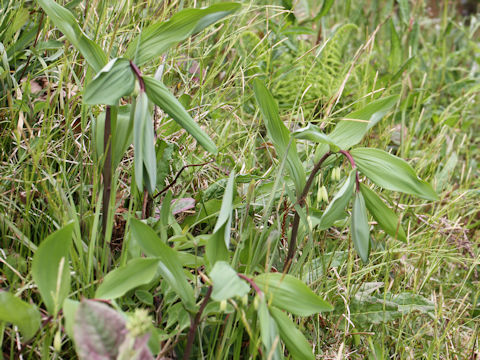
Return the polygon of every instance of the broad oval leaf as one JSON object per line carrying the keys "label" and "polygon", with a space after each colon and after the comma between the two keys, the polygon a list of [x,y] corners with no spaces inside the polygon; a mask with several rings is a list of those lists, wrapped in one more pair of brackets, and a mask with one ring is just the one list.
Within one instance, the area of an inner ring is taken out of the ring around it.
{"label": "broad oval leaf", "polygon": [[286,159],[288,168],[295,185],[297,196],[301,194],[306,182],[306,177],[304,169],[296,149],[296,143],[290,136],[290,132],[279,117],[278,106],[271,93],[260,79],[253,79],[253,87],[255,98],[263,116],[268,136],[272,142],[278,154],[279,158],[283,159],[288,149],[288,153]]}
{"label": "broad oval leaf", "polygon": [[370,103],[363,108],[346,115],[344,119],[339,122],[329,136],[340,148],[345,150],[359,143],[363,138],[367,131],[382,119],[396,103],[398,99],[398,95],[394,95],[376,100]]}
{"label": "broad oval leaf", "polygon": [[242,297],[248,293],[250,289],[249,285],[237,275],[237,273],[227,262],[221,261],[217,261],[210,273],[210,277],[213,283],[213,289],[211,297],[216,301],[221,301],[229,299],[236,296],[238,297]]}
{"label": "broad oval leaf", "polygon": [[268,297],[271,295],[272,305],[280,308],[299,316],[309,316],[321,312],[332,311],[333,307],[327,302],[314,293],[306,284],[291,275],[279,273],[264,273],[254,278],[255,282]]}
{"label": "broad oval leaf", "polygon": [[107,274],[95,293],[96,298],[109,300],[119,298],[129,291],[139,286],[150,283],[155,278],[160,260],[156,258],[139,258],[130,261],[125,265],[111,271]]}
{"label": "broad oval leaf", "polygon": [[329,136],[324,134],[316,125],[310,124],[308,126],[295,131],[292,135],[297,139],[308,140],[317,143],[321,143],[329,145],[333,147],[332,151],[335,151],[335,148],[339,148],[340,146],[336,144],[334,140],[332,140]]}
{"label": "broad oval leaf", "polygon": [[320,219],[319,228],[323,230],[330,228],[334,223],[336,221],[341,217],[353,194],[353,190],[355,182],[355,176],[357,170],[353,169],[347,178],[342,186],[327,207],[325,211]]}
{"label": "broad oval leaf", "polygon": [[45,12],[53,22],[72,44],[77,48],[94,71],[97,72],[107,63],[107,58],[102,49],[85,35],[79,26],[75,18],[71,12],[52,0],[38,0],[38,2]]}
{"label": "broad oval leaf", "polygon": [[54,316],[59,312],[64,300],[68,296],[70,289],[69,254],[72,241],[73,223],[69,223],[46,238],[40,245],[33,256],[32,267],[32,276],[34,281],[37,285],[40,293],[49,313]]}
{"label": "broad oval leaf", "polygon": [[83,300],[79,305],[75,317],[75,322],[73,330],[77,353],[80,360],[101,359],[116,359],[120,348],[128,333],[126,325],[126,319],[121,315],[110,307],[100,302],[89,300]]}
{"label": "broad oval leaf", "polygon": [[91,105],[102,104],[116,106],[121,97],[129,95],[133,92],[135,85],[135,77],[131,68],[129,60],[124,58],[114,58],[102,68],[87,86],[84,95],[84,103]]}
{"label": "broad oval leaf", "polygon": [[406,242],[406,235],[400,223],[398,218],[392,209],[388,207],[376,193],[363,184],[360,184],[360,189],[365,201],[366,206],[368,210],[373,217],[377,222],[380,227],[388,234],[394,238],[397,238],[402,241]]}
{"label": "broad oval leaf", "polygon": [[236,3],[219,3],[204,9],[185,9],[172,16],[169,21],[154,24],[143,30],[140,36],[135,39],[129,46],[124,56],[134,60],[139,67],[140,66],[153,59],[161,55],[171,47],[186,39],[190,36],[202,30],[208,26],[229,15],[240,9],[241,5]]}
{"label": "broad oval leaf", "polygon": [[149,226],[134,218],[131,218],[131,227],[132,235],[145,253],[149,256],[153,256],[160,260],[160,266],[157,268],[161,275],[181,298],[184,304],[187,309],[195,309],[195,299],[193,289],[188,283],[176,251],[160,240],[154,231]]}
{"label": "broad oval leaf", "polygon": [[289,352],[293,359],[305,359],[314,360],[315,358],[311,346],[303,334],[283,311],[272,306],[269,310],[276,323],[281,338],[285,344]]}
{"label": "broad oval leaf", "polygon": [[65,299],[63,304],[62,311],[64,319],[65,331],[69,337],[73,339],[74,335],[73,329],[75,324],[76,310],[77,312],[78,307],[80,304],[80,302],[75,300],[70,299],[66,298],[68,299]]}
{"label": "broad oval leaf", "polygon": [[370,248],[369,227],[366,209],[364,200],[361,192],[356,192],[352,213],[351,226],[351,234],[353,243],[356,250],[363,262],[366,263],[368,262]]}
{"label": "broad oval leaf", "polygon": [[144,76],[145,88],[146,92],[148,95],[149,99],[163,110],[169,115],[190,134],[208,151],[214,154],[218,152],[217,148],[210,138],[191,117],[181,104],[163,83],[151,77]]}
{"label": "broad oval leaf", "polygon": [[405,161],[380,149],[366,148],[354,148],[351,153],[360,171],[372,181],[379,186],[389,190],[397,191],[415,195],[421,198],[429,200],[438,200],[438,196],[431,186],[425,181],[419,178],[415,173],[412,167]]}
{"label": "broad oval leaf", "polygon": [[40,327],[41,321],[40,313],[36,307],[23,301],[7,291],[0,291],[0,321],[11,323],[18,327],[24,338],[24,340],[28,340],[32,338]]}

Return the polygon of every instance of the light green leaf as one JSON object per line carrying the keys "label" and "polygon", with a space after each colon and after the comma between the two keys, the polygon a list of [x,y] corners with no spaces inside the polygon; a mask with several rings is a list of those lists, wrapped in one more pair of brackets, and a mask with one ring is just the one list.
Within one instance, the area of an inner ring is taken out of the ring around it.
{"label": "light green leaf", "polygon": [[213,283],[213,289],[211,297],[216,301],[220,301],[227,300],[233,297],[242,297],[248,293],[250,289],[249,285],[237,275],[237,273],[227,262],[221,261],[217,261],[210,273],[210,277]]}
{"label": "light green leaf", "polygon": [[377,100],[370,103],[362,109],[353,112],[349,114],[337,124],[333,131],[329,134],[329,138],[333,140],[340,148],[346,150],[360,142],[368,130],[381,120],[390,110],[394,106],[398,99],[398,96],[394,95]]}
{"label": "light green leaf", "polygon": [[309,316],[320,312],[324,312],[333,310],[332,306],[313,292],[310,288],[301,281],[291,275],[279,273],[265,273],[255,277],[255,281],[260,288],[267,296],[267,298],[271,297],[272,305],[278,307],[296,315],[303,316]]}
{"label": "light green leaf", "polygon": [[265,353],[264,358],[267,359],[271,359],[275,360],[283,358],[280,349],[280,338],[278,334],[277,326],[274,320],[269,313],[267,305],[264,296],[259,297],[258,318],[260,326],[260,332],[262,341],[264,348]]}
{"label": "light green leaf", "polygon": [[402,50],[401,41],[399,36],[395,28],[394,22],[391,17],[389,21],[390,29],[390,52],[389,56],[390,70],[393,74],[397,71],[400,66],[402,62]]}
{"label": "light green leaf", "polygon": [[332,151],[335,151],[335,148],[340,148],[329,136],[325,134],[315,125],[309,124],[308,126],[295,131],[292,135],[297,139],[308,140],[317,143],[321,143],[329,145],[333,147]]}
{"label": "light green leaf", "polygon": [[[131,105],[126,105],[117,107],[117,120],[114,127],[112,123],[112,140],[113,144],[112,149],[112,165],[115,170],[124,154],[133,141],[133,116],[131,116]],[[95,121],[95,130],[94,137],[96,146],[97,156],[99,157],[103,156],[104,150],[104,139],[105,117],[105,112],[102,112]]]}
{"label": "light green leaf", "polygon": [[289,171],[295,184],[297,196],[301,194],[306,182],[306,177],[304,169],[297,152],[295,140],[290,138],[290,132],[279,117],[278,107],[271,93],[267,88],[262,81],[258,79],[253,79],[253,89],[257,103],[263,116],[268,136],[274,145],[280,159],[283,159],[288,147],[288,153],[286,158]]}
{"label": "light green leaf", "polygon": [[84,34],[72,13],[52,0],[39,0],[37,1],[55,25],[80,52],[95,72],[99,72],[107,62],[107,57],[101,48]]}
{"label": "light green leaf", "polygon": [[73,335],[73,330],[75,323],[76,312],[80,303],[79,301],[73,300],[67,298],[64,301],[62,310],[65,321],[65,330],[68,336],[72,339],[73,339],[74,333]]}
{"label": "light green leaf", "polygon": [[314,360],[315,358],[311,346],[305,337],[292,320],[282,311],[272,306],[269,310],[276,323],[281,338],[285,344],[289,352],[293,359],[307,359]]}
{"label": "light green leaf", "polygon": [[166,87],[166,86],[156,79],[144,75],[145,88],[148,95],[149,99],[163,110],[169,115],[181,126],[189,133],[208,151],[214,154],[218,152],[217,148],[210,138],[190,116],[188,113],[180,103]]}
{"label": "light green leaf", "polygon": [[134,144],[135,150],[134,154],[135,164],[135,180],[140,191],[143,191],[144,182],[150,194],[155,191],[156,183],[156,161],[153,132],[154,132],[152,120],[148,105],[148,98],[145,92],[141,91],[136,100],[134,118]]}
{"label": "light green leaf", "polygon": [[70,281],[69,254],[72,241],[72,232],[75,224],[70,223],[55,232],[46,238],[39,246],[34,255],[32,263],[32,276],[34,281],[37,285],[43,300],[50,314],[55,316],[61,308],[64,300],[68,295],[70,291]]}
{"label": "light green leaf", "polygon": [[132,260],[125,265],[111,271],[107,274],[95,293],[95,298],[110,300],[115,299],[122,296],[129,291],[139,286],[147,284],[154,280],[160,260],[156,258],[138,258],[133,260]]}
{"label": "light green leaf", "polygon": [[132,235],[145,253],[149,256],[153,256],[160,260],[160,264],[158,270],[162,276],[179,296],[187,309],[195,309],[195,299],[192,287],[188,283],[176,251],[160,240],[154,231],[149,226],[134,218],[131,218],[131,227]]}
{"label": "light green leaf", "polygon": [[205,255],[208,262],[211,268],[217,261],[228,261],[229,257],[229,253],[227,248],[225,244],[225,239],[226,227],[231,225],[228,223],[221,228],[216,232],[208,236],[207,241],[205,248]]}
{"label": "light green leaf", "polygon": [[242,6],[236,3],[219,3],[204,9],[185,9],[172,16],[171,20],[151,25],[142,31],[141,35],[134,40],[128,47],[125,56],[131,59],[135,58],[134,62],[140,66],[164,53],[170,48],[210,25],[235,12]]}
{"label": "light green leaf", "polygon": [[41,321],[40,313],[35,306],[29,304],[16,297],[11,293],[4,291],[0,291],[0,322],[6,322],[11,323],[18,327],[23,336],[26,341],[32,338],[40,327]]}
{"label": "light green leaf", "polygon": [[327,207],[325,211],[320,219],[319,228],[323,230],[330,228],[343,214],[353,194],[353,190],[355,182],[355,176],[356,170],[352,170],[342,186]]}
{"label": "light green leaf", "polygon": [[122,97],[129,95],[133,92],[135,85],[135,77],[131,68],[129,60],[124,58],[114,58],[104,66],[87,86],[84,95],[84,103],[92,105],[101,104],[116,106]]}
{"label": "light green leaf", "polygon": [[363,262],[366,263],[368,262],[370,247],[369,228],[366,209],[364,200],[361,192],[356,192],[352,213],[351,226],[351,234],[353,243],[356,250]]}
{"label": "light green leaf", "polygon": [[233,208],[234,187],[235,183],[235,171],[231,171],[225,190],[223,195],[222,204],[220,210],[219,216],[216,223],[215,227],[213,231],[214,233],[218,231],[226,224],[228,224],[225,230],[225,234],[224,238],[226,247],[228,248],[230,244],[230,222],[232,214]]}
{"label": "light green leaf", "polygon": [[419,178],[409,164],[403,160],[380,149],[366,148],[357,148],[350,151],[360,171],[372,181],[379,186],[389,190],[397,191],[415,195],[421,198],[429,200],[438,200],[438,196],[429,183]]}
{"label": "light green leaf", "polygon": [[391,208],[388,207],[375,192],[370,189],[364,184],[360,184],[360,189],[364,198],[367,209],[377,222],[380,227],[385,230],[385,232],[394,238],[397,238],[402,241],[406,242],[406,235],[402,227],[399,222],[398,218]]}

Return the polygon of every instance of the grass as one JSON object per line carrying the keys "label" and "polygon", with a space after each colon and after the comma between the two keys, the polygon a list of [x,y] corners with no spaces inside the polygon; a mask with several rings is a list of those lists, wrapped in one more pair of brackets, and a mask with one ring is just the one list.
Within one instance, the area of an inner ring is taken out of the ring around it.
{"label": "grass", "polygon": [[[181,214],[166,231],[168,236],[211,234],[217,217],[225,180],[232,170],[245,177],[238,184],[232,228],[233,256],[240,268],[263,250],[267,261],[246,265],[248,274],[264,269],[280,269],[287,250],[281,238],[292,216],[284,211],[290,204],[279,159],[268,139],[249,83],[259,67],[266,75],[266,80],[280,104],[282,120],[292,130],[313,121],[328,132],[336,118],[367,103],[378,94],[401,94],[401,101],[361,144],[385,149],[407,160],[422,178],[433,184],[441,200],[429,203],[406,195],[383,191],[408,233],[408,243],[398,242],[377,229],[372,234],[376,246],[365,266],[351,250],[348,228],[340,226],[326,231],[314,230],[298,239],[302,250],[290,272],[300,278],[329,252],[344,255],[327,258],[328,270],[312,271],[309,287],[336,306],[334,312],[295,320],[313,347],[317,358],[379,358],[473,359],[479,356],[479,274],[480,205],[478,94],[478,39],[479,17],[461,18],[450,3],[438,17],[429,17],[425,1],[412,2],[406,20],[393,1],[362,0],[357,2],[337,1],[327,15],[314,25],[307,21],[303,27],[288,22],[292,15],[279,5],[246,2],[239,13],[179,45],[144,69],[149,75],[164,65],[164,80],[219,147],[219,155],[212,159],[175,123],[159,111],[157,115],[157,135],[174,147],[167,159],[165,187],[184,165],[213,161],[201,167],[187,167],[172,188],[173,198],[194,197],[198,203],[194,211]],[[7,60],[0,75],[0,233],[2,237],[0,275],[1,286],[27,302],[42,303],[30,273],[33,252],[43,239],[70,220],[75,220],[71,299],[91,298],[106,272],[127,261],[129,254],[130,216],[141,212],[142,198],[131,181],[133,177],[133,149],[128,150],[115,173],[115,214],[111,214],[112,243],[104,242],[101,230],[101,158],[96,154],[91,132],[101,108],[82,105],[82,91],[88,71],[79,53],[65,43],[36,4],[26,1],[1,1],[6,13],[15,16],[27,8],[28,19],[11,35],[0,26],[3,46],[8,49],[30,30],[33,36]],[[113,55],[122,52],[142,27],[168,18],[179,9],[203,5],[193,1],[137,2],[76,1],[73,9],[85,31]],[[227,317],[208,315],[198,333],[194,351],[196,359],[259,358],[259,330],[252,322],[254,311],[252,305]],[[63,332],[61,351],[53,350],[52,339],[61,322],[55,318],[29,343],[22,347],[16,330],[11,325],[0,324],[3,358],[10,359],[22,353],[23,358],[74,358],[73,344]],[[141,306],[156,316],[156,326],[168,333],[161,345],[167,356],[181,355],[187,329],[175,303],[147,304],[132,293],[117,301],[117,307],[128,313]],[[362,291],[385,299],[405,292],[420,295],[434,305],[434,311],[406,312],[402,317],[359,320],[362,303],[355,302]],[[347,38],[324,47],[329,56],[315,58],[315,51],[328,43],[338,25],[354,23],[356,27]],[[331,201],[338,183],[330,177],[331,168],[343,165],[339,160],[325,168],[321,184],[326,186]],[[303,142],[297,146],[307,169],[311,169],[316,148]],[[161,284],[153,288],[144,287],[158,300],[168,298],[170,292]],[[319,180],[306,203],[313,209],[326,207],[316,197]],[[393,41],[391,20],[399,41]],[[154,208],[161,208],[161,198],[156,198]],[[319,23],[322,27],[321,38],[317,39]],[[196,244],[191,252],[203,252]]]}

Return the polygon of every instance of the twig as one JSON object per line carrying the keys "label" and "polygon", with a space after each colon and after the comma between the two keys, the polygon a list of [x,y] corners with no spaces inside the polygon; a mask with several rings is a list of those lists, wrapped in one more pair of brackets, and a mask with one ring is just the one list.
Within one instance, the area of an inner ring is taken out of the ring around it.
{"label": "twig", "polygon": [[179,177],[184,170],[189,167],[193,167],[204,166],[213,162],[215,160],[210,160],[212,161],[202,163],[200,164],[190,164],[183,166],[177,174],[172,182],[153,197],[153,199],[155,199],[170,189],[177,181]]}
{"label": "twig", "polygon": [[209,286],[208,290],[202,303],[194,319],[191,320],[191,325],[188,333],[187,342],[183,358],[185,360],[189,360],[191,352],[195,336],[195,333],[200,321],[203,312],[210,298],[212,291],[213,287]]}
{"label": "twig", "polygon": [[253,279],[250,278],[243,274],[239,273],[237,273],[238,276],[244,280],[248,282],[255,291],[257,294],[261,295],[262,293],[261,289],[258,286]]}
{"label": "twig", "polygon": [[[292,232],[288,252],[284,265],[283,272],[287,272],[291,264],[293,258],[296,251],[296,244],[300,219],[298,212],[296,210],[292,228]],[[312,171],[300,196],[297,201],[298,205],[302,207],[304,206],[306,197],[317,173],[320,169],[324,161],[333,153],[327,152],[317,163],[314,167]]]}
{"label": "twig", "polygon": [[136,64],[131,61],[130,60],[130,65],[133,71],[139,82],[140,89],[143,93],[145,90],[145,86],[142,74],[139,68],[138,68]]}
{"label": "twig", "polygon": [[[349,152],[344,150],[340,150],[339,153],[343,154],[349,161],[351,165],[352,169],[356,169],[357,167],[355,162],[352,156]],[[358,193],[360,190],[360,183],[358,170],[357,169],[355,176],[356,174],[356,192]]]}

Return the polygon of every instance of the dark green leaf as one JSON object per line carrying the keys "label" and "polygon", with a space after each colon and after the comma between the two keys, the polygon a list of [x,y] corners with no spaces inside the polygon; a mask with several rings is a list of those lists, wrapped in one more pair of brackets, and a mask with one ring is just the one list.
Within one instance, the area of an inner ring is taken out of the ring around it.
{"label": "dark green leaf", "polygon": [[284,312],[272,306],[269,310],[277,325],[281,337],[293,359],[309,359],[314,360],[315,358],[310,344],[302,333]]}
{"label": "dark green leaf", "polygon": [[70,223],[46,238],[39,246],[34,255],[32,263],[32,276],[34,281],[37,285],[43,300],[50,314],[55,316],[62,306],[64,299],[68,296],[70,289],[70,281],[69,254],[72,241],[72,233],[74,224]]}
{"label": "dark green leaf", "polygon": [[249,285],[237,275],[237,273],[227,262],[221,261],[217,261],[210,273],[210,277],[213,283],[212,299],[219,301],[227,300],[233,297],[242,297],[248,293],[250,289]]}
{"label": "dark green leaf", "polygon": [[391,208],[388,207],[376,193],[363,184],[360,184],[360,188],[364,198],[367,209],[377,222],[380,227],[385,230],[386,233],[393,237],[405,242],[406,240],[406,235],[400,223],[398,218]]}
{"label": "dark green leaf", "polygon": [[398,95],[383,98],[372,102],[363,108],[346,115],[336,126],[333,131],[329,134],[329,138],[333,140],[341,149],[348,149],[354,145],[358,144],[363,138],[367,131],[382,119],[390,110],[394,106],[398,99]]}
{"label": "dark green leaf", "polygon": [[169,115],[188,132],[208,151],[214,154],[216,154],[218,150],[213,142],[210,138],[190,116],[184,108],[168,89],[159,81],[153,78],[144,75],[145,88],[150,100],[157,105]]}
{"label": "dark green leaf", "polygon": [[122,296],[129,291],[139,286],[150,283],[155,277],[160,261],[156,258],[138,258],[132,260],[125,265],[111,271],[107,274],[95,293],[95,297],[101,299],[115,299]]}
{"label": "dark green leaf", "polygon": [[429,183],[418,178],[411,166],[403,160],[380,149],[366,148],[357,148],[350,151],[360,171],[377,185],[389,190],[397,191],[419,196],[419,197],[430,200],[438,200],[438,196]]}
{"label": "dark green leaf", "polygon": [[40,327],[41,321],[40,313],[35,306],[29,304],[21,300],[10,293],[5,291],[0,291],[0,322],[6,322],[11,323],[18,327],[24,338],[24,340],[28,340],[33,337]]}
{"label": "dark green leaf", "polygon": [[333,4],[335,0],[324,0],[323,3],[322,7],[319,13],[316,17],[316,19],[318,19],[326,15],[329,11]]}
{"label": "dark green leaf", "polygon": [[176,251],[161,241],[155,233],[149,226],[132,217],[131,224],[132,235],[145,253],[149,256],[153,256],[160,260],[160,264],[158,270],[162,276],[180,297],[188,309],[195,309],[195,299],[192,287],[188,283]]}
{"label": "dark green leaf", "polygon": [[133,92],[135,85],[135,77],[130,66],[130,61],[122,57],[113,59],[101,69],[89,84],[87,85],[84,96],[84,103],[92,105],[100,104],[116,106],[121,97],[129,95]]}
{"label": "dark green leaf", "polygon": [[280,118],[277,104],[274,99],[271,93],[266,87],[262,81],[258,79],[254,79],[253,83],[253,87],[256,100],[262,114],[267,130],[268,136],[274,145],[279,157],[283,159],[288,149],[288,153],[286,158],[289,171],[294,181],[297,195],[301,194],[306,182],[306,177],[304,169],[297,152],[295,140],[291,139],[289,131]]}
{"label": "dark green leaf", "polygon": [[370,248],[369,227],[366,209],[364,200],[361,192],[356,192],[352,213],[351,226],[351,234],[353,243],[356,250],[359,255],[364,263],[368,262]]}
{"label": "dark green leaf", "polygon": [[255,277],[255,281],[260,288],[272,301],[272,305],[278,307],[296,315],[303,316],[309,316],[316,313],[334,310],[332,306],[313,292],[310,288],[301,281],[290,275],[279,273],[265,273]]}
{"label": "dark green leaf", "polygon": [[49,17],[58,28],[66,37],[80,52],[95,72],[99,72],[107,62],[107,57],[101,48],[84,34],[72,13],[52,0],[38,0],[38,2]]}
{"label": "dark green leaf", "polygon": [[355,182],[355,175],[356,171],[352,170],[342,186],[327,207],[320,220],[319,228],[323,230],[327,229],[333,225],[335,221],[341,218],[353,194],[353,190]]}
{"label": "dark green leaf", "polygon": [[140,36],[135,39],[129,46],[125,55],[131,59],[135,58],[134,62],[139,66],[163,54],[170,48],[175,45],[223,18],[237,11],[242,5],[235,3],[219,3],[204,9],[185,9],[172,16],[169,21],[154,24],[143,30]]}

